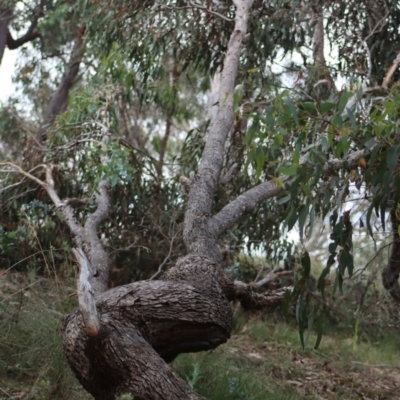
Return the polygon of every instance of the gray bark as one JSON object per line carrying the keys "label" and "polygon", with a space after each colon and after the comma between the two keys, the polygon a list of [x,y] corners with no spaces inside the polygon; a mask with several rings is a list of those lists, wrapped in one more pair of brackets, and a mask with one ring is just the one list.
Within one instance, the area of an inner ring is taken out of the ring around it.
{"label": "gray bark", "polygon": [[231,35],[221,75],[219,92],[218,109],[209,129],[198,172],[191,182],[184,224],[184,240],[189,253],[207,255],[219,263],[223,260],[217,245],[218,238],[209,226],[209,219],[212,214],[213,195],[217,187],[224,159],[224,150],[227,136],[233,124],[233,97],[240,56],[246,34],[250,8],[252,4],[252,0],[234,1],[237,8],[235,26]]}
{"label": "gray bark", "polygon": [[317,2],[314,7],[314,17],[315,21],[313,37],[313,49],[314,67],[315,69],[311,81],[312,88],[311,92],[314,97],[319,100],[326,100],[334,87],[334,83],[327,67],[324,52],[324,23],[323,6]]}
{"label": "gray bark", "polygon": [[82,313],[78,310],[65,319],[63,329],[63,343],[68,362],[83,386],[97,399],[114,399],[116,394],[131,393],[138,399],[202,399],[165,363],[174,359],[178,354],[212,349],[225,342],[230,336],[232,315],[229,304],[212,273],[214,263],[189,257],[179,260],[174,270],[162,281],[145,281],[134,283],[111,290],[97,297],[97,310],[100,317],[100,333],[92,339],[87,335]]}

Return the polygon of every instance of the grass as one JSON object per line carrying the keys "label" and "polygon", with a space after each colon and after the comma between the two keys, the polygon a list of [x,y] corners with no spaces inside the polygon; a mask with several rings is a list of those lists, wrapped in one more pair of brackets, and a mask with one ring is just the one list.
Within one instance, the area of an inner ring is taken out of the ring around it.
{"label": "grass", "polygon": [[[211,400],[224,400],[339,399],[374,398],[389,398],[400,385],[400,350],[399,329],[388,327],[376,335],[371,335],[372,330],[355,334],[351,331],[336,330],[334,325],[325,325],[324,337],[317,352],[313,348],[317,336],[311,332],[306,348],[302,349],[297,329],[293,324],[285,322],[276,315],[264,315],[252,316],[238,313],[234,320],[234,335],[228,343],[211,352],[181,355],[171,364],[184,380],[197,392]],[[70,292],[67,288],[32,274],[28,277],[16,273],[4,279],[0,274],[0,399],[5,393],[11,397],[23,392],[23,399],[48,400],[82,400],[91,398],[81,387],[71,372],[63,356],[60,333],[61,317],[75,307],[75,298],[68,301]]]}
{"label": "grass", "polygon": [[68,302],[62,302],[61,298],[69,298],[64,294],[57,293],[63,289],[55,287],[49,281],[31,276],[29,283],[23,282],[0,280],[3,284],[0,289],[0,388],[11,396],[15,392],[23,392],[26,398],[38,400],[51,399],[69,400],[74,399],[89,399],[82,389],[70,370],[63,355],[60,333],[62,315],[74,306]]}
{"label": "grass", "polygon": [[224,349],[211,352],[180,355],[173,363],[174,368],[187,382],[195,391],[211,400],[279,400],[302,399],[294,390],[283,390],[275,383],[273,377],[263,374],[261,366],[241,357],[231,355]]}
{"label": "grass", "polygon": [[308,342],[304,350],[302,350],[298,331],[295,327],[283,322],[275,321],[272,323],[267,323],[259,321],[252,321],[244,329],[244,333],[255,339],[258,344],[266,342],[293,347],[300,351],[302,351],[304,355],[320,357],[344,363],[355,361],[362,362],[368,364],[389,364],[395,366],[400,366],[400,350],[399,329],[388,329],[387,334],[380,337],[380,340],[366,340],[354,343],[354,337],[335,333],[332,329],[324,334],[322,341],[316,353],[313,348],[317,338],[316,333],[310,333]]}

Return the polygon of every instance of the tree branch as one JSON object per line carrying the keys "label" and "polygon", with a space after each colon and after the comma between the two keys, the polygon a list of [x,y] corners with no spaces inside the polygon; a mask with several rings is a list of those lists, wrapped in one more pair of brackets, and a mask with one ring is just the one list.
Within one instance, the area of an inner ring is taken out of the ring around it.
{"label": "tree branch", "polygon": [[8,26],[12,18],[12,9],[8,7],[5,7],[0,9],[0,65],[2,60],[6,46],[7,46],[8,32]]}
{"label": "tree branch", "polygon": [[85,49],[83,38],[85,31],[85,27],[78,28],[78,33],[70,57],[67,68],[62,77],[57,89],[53,95],[48,106],[45,117],[39,129],[38,136],[38,141],[40,144],[46,141],[47,137],[47,132],[49,128],[53,123],[57,116],[64,111],[65,111],[68,105],[69,93],[77,78],[80,64],[84,55]]}
{"label": "tree branch", "polygon": [[188,200],[187,209],[185,213],[184,232],[184,241],[189,252],[202,253],[206,252],[219,261],[220,256],[216,241],[207,231],[207,219],[212,212],[213,195],[217,186],[224,159],[224,149],[226,140],[233,123],[233,98],[235,83],[241,51],[247,31],[249,13],[253,0],[233,0],[236,7],[235,26],[231,35],[221,75],[218,108],[217,114],[211,125],[207,134],[205,146],[197,175],[193,178]]}
{"label": "tree branch", "polygon": [[110,208],[110,200],[108,194],[108,185],[107,180],[102,180],[98,186],[98,191],[95,196],[97,207],[96,211],[89,216],[84,226],[84,238],[87,245],[87,250],[91,264],[93,268],[93,277],[95,278],[92,282],[93,289],[96,295],[101,293],[107,290],[110,265],[109,257],[100,240],[98,234],[98,228],[101,223],[105,221],[109,214]]}
{"label": "tree branch", "polygon": [[[213,234],[218,237],[229,229],[244,215],[254,210],[257,204],[270,198],[274,197],[282,190],[290,185],[294,179],[287,179],[282,183],[278,184],[277,178],[264,182],[250,189],[229,203],[217,214],[212,217],[208,222],[209,228]],[[332,159],[327,161],[324,167],[324,172],[325,176],[329,176],[333,172],[345,167],[351,170],[358,167],[360,158],[368,156],[375,147],[374,145],[370,150],[359,150],[349,154],[345,159]]]}
{"label": "tree branch", "polygon": [[259,309],[269,307],[275,307],[283,302],[284,297],[286,293],[293,290],[293,287],[286,287],[274,290],[269,291],[265,293],[258,293],[254,292],[252,286],[244,283],[240,281],[235,281],[234,284],[235,293],[234,295],[237,300],[239,300],[243,308],[248,309]]}
{"label": "tree branch", "polygon": [[100,330],[100,323],[95,301],[94,294],[90,282],[92,275],[91,273],[92,269],[88,260],[81,248],[76,249],[72,247],[72,251],[79,265],[80,272],[77,285],[78,287],[78,295],[79,307],[88,335],[92,337],[97,336]]}
{"label": "tree branch", "polygon": [[39,19],[44,16],[44,7],[47,1],[48,0],[41,0],[39,4],[37,5],[33,11],[33,15],[31,23],[28,29],[24,35],[17,39],[13,39],[13,37],[8,29],[7,42],[7,47],[11,50],[16,49],[28,42],[33,40],[39,37],[40,33],[36,29]]}
{"label": "tree branch", "polygon": [[221,211],[210,219],[209,224],[210,228],[216,236],[219,236],[230,228],[244,215],[254,210],[257,204],[261,202],[277,195],[281,189],[276,180],[270,180],[272,181],[267,181],[252,188],[236,198],[236,199],[227,204]]}
{"label": "tree branch", "polygon": [[97,233],[98,227],[108,216],[110,208],[110,202],[107,189],[108,188],[106,180],[101,181],[98,186],[98,192],[95,196],[97,207],[94,213],[89,216],[84,226],[83,226],[76,220],[70,199],[61,200],[56,192],[52,175],[53,164],[49,166],[43,165],[41,166],[46,169],[46,181],[43,181],[27,172],[20,167],[10,162],[3,162],[0,166],[8,166],[12,168],[22,175],[33,181],[45,189],[55,206],[61,210],[66,222],[74,237],[75,242],[78,248],[84,248],[88,255],[89,260],[88,264],[88,268],[93,268],[90,276],[93,277],[91,285],[94,295],[97,295],[107,290],[110,262],[108,254],[106,253]]}

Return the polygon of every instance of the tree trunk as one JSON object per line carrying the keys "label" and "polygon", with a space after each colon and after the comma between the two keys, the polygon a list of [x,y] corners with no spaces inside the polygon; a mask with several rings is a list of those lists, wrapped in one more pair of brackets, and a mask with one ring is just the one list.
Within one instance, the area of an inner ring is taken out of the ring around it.
{"label": "tree trunk", "polygon": [[9,8],[0,8],[0,64],[1,64],[5,49],[7,45],[8,30],[8,26],[11,20],[12,16],[12,10]]}
{"label": "tree trunk", "polygon": [[190,255],[179,260],[174,268],[166,273],[163,281],[145,281],[134,283],[111,290],[99,296],[96,300],[97,309],[100,316],[100,331],[94,338],[87,335],[81,312],[77,310],[66,318],[63,327],[63,338],[64,350],[71,368],[85,389],[97,399],[114,399],[117,394],[132,393],[136,399],[150,400],[159,399],[201,399],[167,364],[179,354],[213,349],[225,342],[230,337],[232,318],[230,306],[218,283],[218,267],[212,260]]}
{"label": "tree trunk", "polygon": [[400,220],[397,207],[395,205],[391,210],[390,214],[392,226],[393,237],[393,241],[391,249],[391,253],[389,261],[387,265],[382,272],[382,280],[384,287],[388,290],[392,297],[395,301],[400,302],[400,286],[399,282],[400,268],[400,247],[399,224]]}
{"label": "tree trunk", "polygon": [[[151,280],[134,283],[105,292],[104,281],[107,275],[108,258],[102,247],[96,231],[100,222],[106,218],[109,205],[105,183],[96,195],[97,209],[82,227],[70,213],[70,209],[53,194],[50,171],[46,183],[40,182],[69,221],[79,249],[74,251],[80,266],[80,276],[78,286],[79,309],[65,318],[62,331],[64,351],[70,366],[85,389],[97,399],[115,399],[116,395],[127,393],[133,394],[135,399],[147,400],[202,399],[167,364],[179,354],[213,349],[227,341],[231,334],[232,316],[229,300],[239,299],[244,307],[256,308],[275,304],[283,298],[283,292],[276,296],[268,296],[255,293],[250,286],[240,282],[234,282],[224,271],[221,264],[222,259],[218,244],[219,234],[228,228],[228,224],[219,230],[217,220],[212,218],[213,195],[216,189],[223,164],[225,143],[233,122],[233,94],[243,40],[246,34],[248,18],[252,0],[233,0],[237,8],[235,23],[221,75],[218,110],[209,130],[198,173],[190,183],[189,201],[185,217],[184,238],[189,254],[182,258],[157,281]],[[231,214],[230,224],[244,212],[231,212],[237,205],[227,211]]]}

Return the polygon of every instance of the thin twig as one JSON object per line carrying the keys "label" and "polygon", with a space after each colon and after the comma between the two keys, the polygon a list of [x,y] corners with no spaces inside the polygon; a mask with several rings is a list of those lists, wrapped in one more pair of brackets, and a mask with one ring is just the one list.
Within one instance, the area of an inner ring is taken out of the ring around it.
{"label": "thin twig", "polygon": [[381,247],[377,252],[373,258],[369,261],[367,263],[364,268],[362,268],[356,271],[353,276],[357,275],[355,274],[360,274],[365,271],[370,264],[377,258],[381,251],[387,247],[391,246],[395,241],[393,241]]}
{"label": "thin twig", "polygon": [[176,10],[191,9],[196,8],[218,17],[228,22],[234,22],[234,19],[232,19],[221,14],[215,11],[213,11],[199,4],[189,1],[190,6],[174,7],[167,6],[161,7],[165,9]]}
{"label": "thin twig", "polygon": [[160,265],[157,272],[150,278],[150,280],[154,280],[160,276],[163,271],[163,269],[169,259],[171,255],[174,241],[178,233],[177,231],[172,237],[171,239],[169,251],[167,255],[163,261]]}

